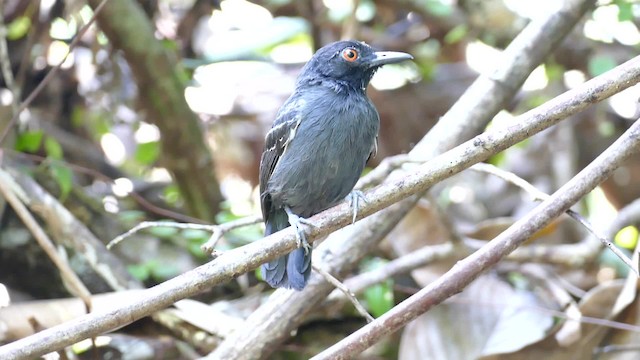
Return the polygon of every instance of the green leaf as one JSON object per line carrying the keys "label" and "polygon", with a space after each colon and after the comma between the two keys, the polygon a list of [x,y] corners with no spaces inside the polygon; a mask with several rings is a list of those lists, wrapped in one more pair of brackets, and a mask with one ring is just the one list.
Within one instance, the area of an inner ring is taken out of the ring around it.
{"label": "green leaf", "polygon": [[180,271],[177,267],[169,264],[165,264],[161,265],[157,262],[156,265],[150,268],[152,277],[157,281],[164,281],[179,275]]}
{"label": "green leaf", "polygon": [[178,51],[178,46],[176,41],[167,39],[166,38],[162,40],[161,41],[161,45],[167,50],[174,52]]}
{"label": "green leaf", "polygon": [[135,155],[135,160],[145,165],[150,165],[154,163],[157,159],[159,155],[160,151],[160,145],[158,141],[151,142],[143,143],[138,144]]}
{"label": "green leaf", "polygon": [[71,115],[71,123],[73,127],[79,127],[86,123],[86,117],[88,116],[88,112],[83,108],[79,106],[75,106],[72,110]]}
{"label": "green leaf", "polygon": [[206,254],[205,254],[201,247],[202,242],[191,242],[187,244],[187,249],[191,255],[192,255],[198,259],[202,260],[206,260],[210,257]]}
{"label": "green leaf", "polygon": [[465,37],[468,32],[468,29],[465,23],[457,26],[452,29],[445,35],[444,39],[445,43],[450,44],[454,44],[460,41]]}
{"label": "green leaf", "polygon": [[365,290],[364,295],[370,311],[375,318],[379,317],[391,309],[394,305],[393,288],[393,280],[390,279],[382,283],[370,287]]}
{"label": "green leaf", "polygon": [[588,68],[589,72],[592,76],[597,76],[602,74],[612,69],[617,66],[616,62],[611,56],[596,56],[590,59],[588,64]]}
{"label": "green leaf", "polygon": [[[106,134],[111,132],[111,124],[110,122],[104,113],[89,113],[87,117],[93,128],[95,132],[95,136],[99,137]],[[84,118],[79,120],[78,124],[82,124],[88,120]]]}
{"label": "green leaf", "polygon": [[506,155],[504,151],[499,153],[498,153],[490,157],[487,162],[492,165],[500,167],[502,165],[506,162]]}
{"label": "green leaf", "polygon": [[259,281],[263,281],[265,280],[262,275],[261,267],[259,267],[254,270],[254,274]]}
{"label": "green leaf", "polygon": [[629,249],[635,249],[638,239],[639,233],[638,229],[634,226],[627,226],[622,229],[615,235],[614,240],[616,245]]}
{"label": "green leaf", "polygon": [[62,159],[63,155],[63,151],[61,146],[58,141],[54,138],[47,136],[45,139],[44,145],[47,156],[54,159],[58,160]]}
{"label": "green leaf", "polygon": [[230,201],[226,200],[220,203],[221,212],[216,215],[216,222],[220,224],[236,220],[247,215],[245,214],[236,214],[231,211],[232,205]]}
{"label": "green leaf", "polygon": [[50,173],[58,185],[60,190],[60,199],[62,200],[66,199],[66,198],[72,189],[73,183],[73,174],[70,168],[64,164],[58,161],[54,161],[50,163],[48,168]]}
{"label": "green leaf", "polygon": [[21,133],[17,136],[15,146],[15,150],[19,151],[28,152],[32,153],[37,151],[40,147],[42,140],[43,136],[43,132],[39,130],[35,131],[29,131]]}
{"label": "green leaf", "polygon": [[618,20],[619,22],[628,21],[632,21],[634,17],[632,7],[632,3],[627,1],[622,0],[620,1],[616,1],[615,4],[617,5],[618,9]]}
{"label": "green leaf", "polygon": [[439,17],[446,17],[452,15],[453,11],[453,7],[447,3],[441,0],[429,0],[424,3],[427,10],[432,14]]}
{"label": "green leaf", "polygon": [[[394,304],[393,287],[393,279],[389,279],[384,282],[370,287],[365,290],[364,295],[369,310],[375,318],[380,316],[392,308]],[[389,261],[379,258],[369,258],[362,262],[362,269],[365,271],[372,271],[385,265]]]}
{"label": "green leaf", "polygon": [[528,97],[526,101],[526,105],[531,108],[537,107],[545,103],[550,99],[547,95],[540,93],[540,94]]}
{"label": "green leaf", "polygon": [[8,24],[7,29],[7,40],[17,40],[23,38],[28,32],[31,26],[31,19],[26,16],[20,16],[12,21],[12,22]]}
{"label": "green leaf", "polygon": [[563,77],[565,70],[563,66],[556,63],[549,63],[545,65],[545,71],[546,75],[549,80],[561,80]]}
{"label": "green leaf", "polygon": [[182,199],[181,194],[178,188],[175,184],[172,184],[165,187],[163,192],[163,196],[165,201],[170,204],[175,205]]}
{"label": "green leaf", "polygon": [[138,279],[143,280],[147,280],[151,278],[158,281],[163,281],[171,277],[175,276],[179,273],[179,269],[174,266],[165,264],[161,262],[156,259],[152,259],[147,261],[142,264],[129,265],[127,269],[132,275]]}
{"label": "green leaf", "polygon": [[150,277],[150,272],[151,274],[149,267],[144,264],[134,264],[132,265],[128,265],[127,267],[127,271],[135,278],[141,281],[145,281],[146,280]]}
{"label": "green leaf", "polygon": [[518,290],[526,291],[529,287],[530,289],[530,282],[528,277],[521,273],[516,271],[512,271],[507,273],[507,277],[509,284],[510,284],[516,289],[520,289]]}

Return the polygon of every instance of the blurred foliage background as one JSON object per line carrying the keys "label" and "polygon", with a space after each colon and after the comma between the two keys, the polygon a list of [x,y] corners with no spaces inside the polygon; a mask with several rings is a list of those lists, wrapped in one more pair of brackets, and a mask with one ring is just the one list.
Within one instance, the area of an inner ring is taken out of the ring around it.
{"label": "blurred foliage background", "polygon": [[[382,119],[378,156],[367,165],[374,168],[385,157],[408,152],[461,95],[478,74],[495,66],[502,51],[531,19],[555,10],[557,1],[493,0],[263,0],[110,0],[119,5],[98,15],[98,22],[78,37],[101,1],[46,0],[38,1],[5,0],[1,4],[5,50],[2,55],[3,76],[0,85],[0,130],[5,134],[2,140],[2,166],[20,180],[21,187],[44,190],[104,244],[145,219],[200,223],[220,223],[259,213],[257,198],[258,167],[264,137],[279,107],[292,91],[298,70],[320,46],[344,38],[360,39],[378,48],[412,53],[416,59],[412,63],[386,66],[377,73],[368,92]],[[549,338],[556,328],[548,311],[536,321],[509,323],[510,335],[497,325],[506,297],[522,302],[524,308],[545,307],[561,311],[557,296],[549,295],[541,270],[554,275],[574,304],[585,300],[587,292],[609,286],[629,272],[608,252],[598,249],[573,263],[547,265],[537,260],[535,269],[508,263],[472,287],[488,296],[474,300],[471,295],[401,333],[369,352],[370,358],[436,358],[443,353],[418,351],[425,338],[458,347],[456,358],[474,358],[515,351]],[[448,231],[441,218],[462,235],[480,241],[490,240],[536,204],[520,190],[488,174],[465,172],[435,186],[430,197],[411,213],[358,270],[367,271],[423,246],[445,243]],[[630,0],[600,1],[547,60],[533,72],[515,98],[487,126],[507,123],[522,113],[637,55],[640,47],[640,3]],[[554,192],[614,141],[637,118],[640,89],[636,86],[492,158],[490,162],[527,180],[546,193]],[[211,235],[204,231],[157,227],[133,235],[114,249],[114,267],[122,266],[128,286],[152,286],[209,260],[199,247]],[[55,299],[71,296],[57,270],[9,205],[2,201],[0,209],[0,283],[6,287],[12,303],[37,299]],[[577,207],[599,228],[606,229],[640,193],[640,162],[634,157]],[[346,307],[328,317],[317,313],[276,356],[304,359],[361,326],[365,322]],[[361,297],[371,313],[378,316],[446,270],[458,259],[453,257],[368,289]],[[66,240],[75,229],[56,229],[56,214],[31,209],[92,293],[110,292],[115,288],[91,267],[85,255]],[[233,316],[244,317],[269,291],[253,273],[204,294],[197,300],[225,305]],[[138,321],[123,332],[153,336],[152,347],[180,357],[188,357],[175,346],[179,341],[204,354],[216,343],[195,343],[155,321]],[[581,243],[588,235],[576,223],[561,219],[534,238],[535,243],[555,245]],[[495,320],[482,333],[490,333],[511,347],[485,346],[492,342],[476,333],[465,335],[465,324],[452,319],[465,312]],[[217,247],[222,251],[262,238],[261,224],[231,231]],[[638,233],[632,220],[615,238],[618,245],[631,251],[636,245]],[[27,107],[16,116],[18,107],[59,63],[63,63]],[[539,329],[522,345],[512,329]],[[156,336],[171,334],[170,341]]]}

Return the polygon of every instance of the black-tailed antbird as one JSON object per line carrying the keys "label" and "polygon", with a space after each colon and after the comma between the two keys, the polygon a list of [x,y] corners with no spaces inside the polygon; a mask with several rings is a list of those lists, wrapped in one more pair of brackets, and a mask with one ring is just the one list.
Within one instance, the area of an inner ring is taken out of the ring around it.
{"label": "black-tailed antbird", "polygon": [[274,124],[266,136],[260,167],[260,198],[262,212],[266,227],[266,236],[292,225],[296,230],[299,249],[261,266],[263,278],[273,287],[282,287],[300,290],[305,286],[311,271],[311,258],[312,248],[305,239],[302,224],[313,225],[305,219],[350,198],[354,213],[354,220],[357,213],[357,199],[363,194],[352,191],[368,160],[376,151],[379,126],[379,114],[366,94],[366,88],[377,69],[383,65],[412,59],[411,55],[399,52],[376,51],[367,44],[356,41],[340,41],[321,47],[303,68],[296,82],[295,90],[278,112]]}

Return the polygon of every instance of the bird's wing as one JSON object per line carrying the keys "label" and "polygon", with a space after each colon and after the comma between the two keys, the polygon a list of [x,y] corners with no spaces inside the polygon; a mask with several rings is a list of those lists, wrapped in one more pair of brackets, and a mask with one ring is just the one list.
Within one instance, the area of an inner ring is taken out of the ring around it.
{"label": "bird's wing", "polygon": [[261,160],[259,177],[260,185],[260,196],[263,215],[266,219],[270,205],[270,200],[265,192],[267,184],[280,159],[285,152],[288,144],[292,141],[294,137],[302,119],[301,113],[301,109],[304,104],[301,100],[296,101],[289,100],[278,113],[278,115],[272,127],[265,137],[265,145]]}

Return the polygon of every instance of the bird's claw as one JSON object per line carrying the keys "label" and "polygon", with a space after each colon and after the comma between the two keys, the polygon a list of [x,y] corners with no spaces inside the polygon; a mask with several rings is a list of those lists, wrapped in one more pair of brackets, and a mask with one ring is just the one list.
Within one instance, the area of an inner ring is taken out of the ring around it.
{"label": "bird's claw", "polygon": [[362,191],[358,190],[352,190],[346,198],[353,212],[352,223],[355,223],[359,209],[360,201],[361,200],[366,203],[367,201],[366,197]]}
{"label": "bird's claw", "polygon": [[312,247],[306,239],[305,231],[301,228],[303,224],[311,227],[317,227],[314,223],[293,213],[289,207],[285,207],[285,211],[287,212],[289,224],[295,228],[296,234],[296,240],[298,248],[303,248],[305,252],[305,255],[308,255]]}

